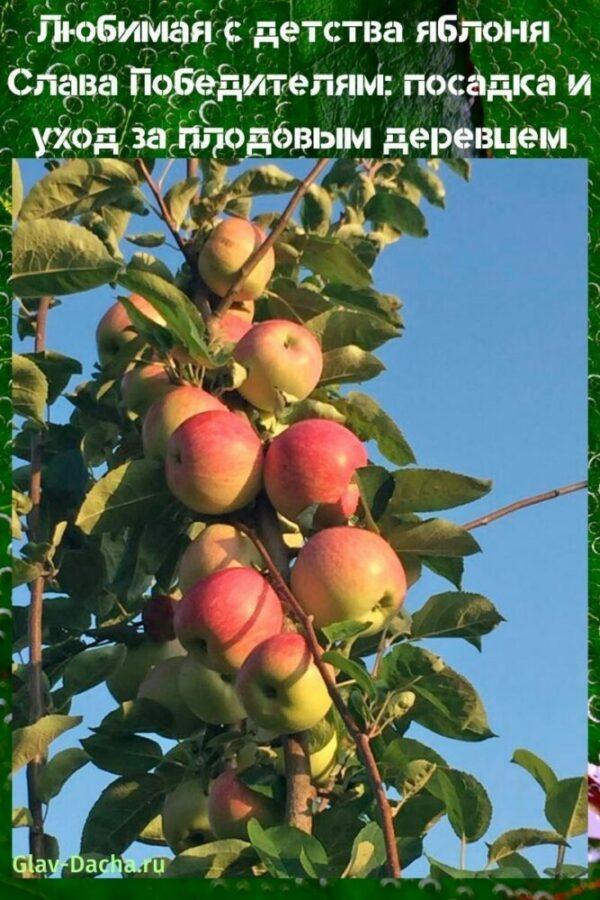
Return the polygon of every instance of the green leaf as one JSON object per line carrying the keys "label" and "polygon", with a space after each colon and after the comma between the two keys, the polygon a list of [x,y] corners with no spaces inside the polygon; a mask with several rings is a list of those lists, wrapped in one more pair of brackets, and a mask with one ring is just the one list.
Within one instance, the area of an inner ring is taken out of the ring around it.
{"label": "green leaf", "polygon": [[349,345],[355,345],[364,350],[374,350],[389,340],[397,337],[400,332],[400,328],[382,319],[374,317],[366,313],[342,309],[334,309],[322,313],[306,322],[306,326],[318,339],[324,352]]}
{"label": "green leaf", "polygon": [[11,203],[12,221],[15,222],[19,215],[22,205],[24,192],[21,172],[18,160],[12,158],[12,175],[11,198]]}
{"label": "green leaf", "polygon": [[362,440],[374,440],[380,452],[390,461],[401,466],[416,462],[413,452],[401,431],[390,416],[388,416],[372,398],[360,392],[351,392],[335,403],[336,408],[344,414],[347,426]]}
{"label": "green leaf", "polygon": [[394,485],[392,476],[385,468],[371,465],[356,470],[354,479],[358,485],[363,508],[370,517],[376,521],[382,516],[393,493]]}
{"label": "green leaf", "polygon": [[350,345],[323,353],[323,369],[319,385],[338,384],[349,382],[369,380],[375,377],[383,371],[385,367],[381,361],[371,354],[354,345]]}
{"label": "green leaf", "polygon": [[350,620],[336,623],[323,628],[322,631],[328,641],[332,643],[340,641],[346,640],[366,630],[369,626],[367,623]]}
{"label": "green leaf", "polygon": [[422,792],[408,798],[397,813],[395,817],[395,834],[406,837],[426,834],[439,820],[445,813],[445,807],[438,799],[426,792]]}
{"label": "green leaf", "polygon": [[68,748],[57,753],[44,765],[38,783],[38,791],[41,801],[46,803],[59,794],[67,780],[77,771],[89,762],[89,756],[85,751],[79,748]]}
{"label": "green leaf", "polygon": [[375,822],[369,822],[356,836],[353,843],[350,860],[343,877],[350,878],[364,878],[369,876],[371,872],[382,867],[386,861],[386,850],[382,828]]}
{"label": "green leaf", "polygon": [[196,177],[190,177],[176,183],[166,192],[164,199],[165,204],[170,214],[176,229],[180,229],[191,202],[198,191],[200,183],[200,179]]}
{"label": "green leaf", "polygon": [[487,792],[477,779],[467,773],[453,769],[444,769],[438,768],[428,784],[428,790],[444,803],[450,823],[456,835],[470,843],[479,840],[487,831],[491,822],[492,806]]}
{"label": "green leaf", "polygon": [[553,844],[567,847],[567,841],[558,833],[551,831],[529,828],[518,828],[506,831],[491,844],[488,851],[488,863],[496,862],[522,849],[543,845]]}
{"label": "green leaf", "polygon": [[147,460],[133,460],[113,469],[96,483],[88,493],[79,511],[75,524],[86,534],[101,534],[107,532],[121,532],[125,527],[144,523],[164,510],[165,505],[172,501],[165,482],[163,468],[160,463]]}
{"label": "green leaf", "polygon": [[471,176],[471,164],[470,160],[462,158],[445,158],[441,161],[462,178],[466,181],[469,181]]}
{"label": "green leaf", "polygon": [[327,299],[328,303],[353,311],[365,313],[372,317],[390,324],[397,328],[401,327],[402,322],[399,313],[402,303],[398,298],[390,294],[383,294],[371,287],[359,287],[338,283],[328,283],[323,288],[323,293]]}
{"label": "green leaf", "polygon": [[444,877],[448,877],[456,879],[483,878],[491,878],[493,872],[484,870],[471,870],[454,867],[444,863],[428,855],[425,855],[430,865],[430,876],[437,879]]}
{"label": "green leaf", "polygon": [[82,716],[48,715],[43,717],[34,724],[13,731],[13,746],[12,769],[13,774],[37,756],[44,756],[52,741],[68,730],[74,728],[82,722]]}
{"label": "green leaf", "polygon": [[29,809],[25,807],[17,807],[12,809],[12,828],[28,827],[27,828],[33,827],[33,818]]}
{"label": "green leaf", "polygon": [[251,846],[248,842],[236,839],[225,839],[211,842],[188,849],[176,856],[165,871],[165,878],[220,878],[226,875],[230,877],[247,874],[249,866],[255,858]]}
{"label": "green leaf", "polygon": [[275,165],[269,164],[248,170],[240,175],[225,188],[227,195],[236,197],[286,193],[295,189],[299,183],[298,179]]}
{"label": "green leaf", "polygon": [[55,351],[43,351],[41,352],[23,354],[24,356],[36,365],[42,372],[46,379],[48,387],[48,394],[47,403],[52,404],[64,390],[73,375],[82,373],[82,366],[79,360],[69,357]]}
{"label": "green leaf", "polygon": [[162,778],[152,774],[145,774],[136,778],[122,777],[111,783],[102,793],[91,809],[83,828],[81,847],[81,854],[93,852],[119,855],[125,851],[149,822],[158,814],[162,804],[166,787]]}
{"label": "green leaf", "polygon": [[112,645],[112,646],[89,648],[74,656],[67,665],[63,673],[63,685],[66,692],[70,695],[82,693],[88,690],[107,679],[110,674],[119,666],[125,657],[126,649],[123,645]]}
{"label": "green leaf", "polygon": [[104,733],[130,733],[141,732],[162,733],[168,731],[173,725],[173,718],[170,712],[162,705],[144,698],[124,702],[105,716],[100,725],[100,730]]}
{"label": "green leaf", "polygon": [[543,873],[553,878],[560,877],[566,879],[583,878],[587,876],[589,872],[588,867],[566,864],[562,864],[560,871],[560,876],[558,876],[554,868],[545,868]]}
{"label": "green leaf", "polygon": [[462,558],[450,558],[430,556],[421,556],[421,560],[422,564],[438,575],[448,580],[460,591],[462,583],[462,579],[464,571],[464,563]]}
{"label": "green leaf", "polygon": [[313,183],[304,197],[301,210],[301,219],[302,225],[305,231],[317,234],[323,236],[327,235],[330,224],[332,212],[332,201],[331,196],[326,189],[321,186]]}
{"label": "green leaf", "polygon": [[68,219],[107,206],[111,206],[124,210],[144,213],[145,206],[143,196],[136,186],[141,179],[133,163],[120,159],[71,159],[59,166],[35,184],[23,202],[19,218],[24,222],[47,217],[54,219]]}
{"label": "green leaf", "polygon": [[491,481],[474,478],[438,469],[407,469],[394,473],[396,484],[394,495],[390,504],[390,512],[397,514],[412,512],[422,512],[437,511],[459,506],[479,499],[490,491],[492,485]]}
{"label": "green leaf", "polygon": [[48,382],[41,368],[33,361],[25,356],[13,355],[12,360],[12,394],[13,406],[15,413],[39,424],[43,424],[46,404],[48,400]]}
{"label": "green leaf", "polygon": [[518,871],[523,878],[537,878],[539,875],[535,867],[528,859],[520,854],[515,852],[499,861],[498,866],[498,875],[493,875],[493,877],[502,877],[501,872],[507,868]]}
{"label": "green leaf", "polygon": [[165,241],[165,235],[160,232],[149,232],[131,235],[125,235],[125,240],[134,245],[147,248],[154,248],[162,245]]}
{"label": "green leaf", "polygon": [[45,574],[46,570],[46,566],[43,561],[31,562],[22,558],[13,556],[12,561],[12,586],[17,587],[32,582],[37,578]]}
{"label": "green leaf", "polygon": [[366,218],[376,224],[386,224],[398,231],[416,237],[426,237],[428,232],[424,215],[411,201],[399,195],[382,191],[378,191],[367,203],[364,210]]}
{"label": "green leaf", "polygon": [[13,239],[13,258],[12,275],[9,282],[14,293],[21,297],[39,297],[43,295],[66,295],[91,289],[113,281],[122,265],[110,255],[101,240],[85,228],[74,224],[57,220],[39,219],[22,223],[16,229]]}
{"label": "green leaf", "polygon": [[345,657],[340,651],[334,650],[328,650],[321,657],[323,661],[329,663],[341,671],[355,681],[359,688],[374,699],[377,694],[376,689],[370,676],[364,665],[354,660]]}
{"label": "green leaf", "polygon": [[547,795],[555,788],[558,783],[557,776],[549,765],[537,755],[532,752],[525,749],[517,749],[514,753],[511,761],[516,764],[524,768],[539,784]]}
{"label": "green leaf", "polygon": [[480,552],[480,546],[468,531],[453,522],[438,518],[396,525],[386,537],[396,551],[401,552],[447,557],[461,557]]}
{"label": "green leaf", "polygon": [[162,761],[163,755],[160,746],[154,741],[137,735],[125,734],[115,734],[98,732],[81,741],[83,747],[96,766],[106,771],[120,775],[135,775],[144,773],[153,768]]}
{"label": "green leaf", "polygon": [[313,235],[304,235],[297,242],[298,249],[302,252],[301,265],[316,274],[320,275],[327,281],[349,285],[353,287],[370,287],[372,280],[368,269],[350,249],[347,245],[336,239],[324,238]]}
{"label": "green leaf", "polygon": [[457,637],[464,638],[479,649],[481,645],[480,637],[489,633],[504,619],[488,599],[479,594],[459,592],[448,592],[431,596],[422,608],[412,614],[412,637],[416,639],[435,637]]}
{"label": "green leaf", "polygon": [[441,208],[445,207],[445,187],[442,179],[428,168],[420,165],[417,160],[411,159],[407,159],[402,169],[400,175],[401,181],[407,181],[416,186],[426,199],[429,202]]}
{"label": "green leaf", "polygon": [[319,877],[328,864],[327,854],[323,846],[314,836],[307,834],[292,826],[285,825],[264,829],[255,818],[248,823],[248,835],[252,845],[270,874],[275,877]]}
{"label": "green leaf", "polygon": [[556,830],[567,839],[585,833],[587,829],[587,784],[585,778],[574,777],[557,781],[555,785],[551,787],[547,795],[545,807],[545,814],[548,821]]}

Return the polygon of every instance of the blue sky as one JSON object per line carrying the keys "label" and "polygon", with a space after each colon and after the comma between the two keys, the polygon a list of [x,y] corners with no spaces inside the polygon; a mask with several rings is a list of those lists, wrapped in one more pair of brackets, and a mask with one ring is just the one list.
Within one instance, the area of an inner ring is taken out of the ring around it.
{"label": "blue sky", "polygon": [[[486,499],[448,514],[461,523],[514,500],[586,477],[587,275],[587,163],[582,160],[476,160],[469,185],[444,168],[442,172],[447,188],[446,211],[426,207],[430,233],[426,240],[405,238],[383,251],[374,270],[376,288],[403,298],[406,333],[379,352],[387,370],[365,388],[394,416],[414,448],[419,464],[493,479],[494,490]],[[509,761],[515,748],[526,747],[544,757],[562,778],[584,773],[586,762],[586,649],[587,561],[585,492],[578,492],[502,519],[475,533],[484,553],[467,559],[464,588],[490,597],[508,621],[484,640],[482,654],[461,640],[433,640],[427,645],[476,684],[497,737],[477,745],[447,740],[414,726],[409,734],[430,743],[455,767],[474,773],[488,789],[495,809],[487,841],[513,826],[545,827],[542,791],[528,775]],[[95,359],[94,329],[100,316],[115,299],[109,287],[65,299],[49,318],[48,347],[81,358],[87,375]],[[87,766],[74,776],[49,811],[45,828],[59,838],[62,858],[77,852],[82,821],[100,790],[115,777]],[[458,841],[445,821],[428,836],[427,853],[451,865],[458,865]],[[102,686],[75,699],[72,712],[84,714],[88,725],[96,725],[113,703]],[[408,611],[418,609],[430,595],[447,589],[447,582],[428,574],[409,592]],[[26,188],[44,173],[41,161],[22,163]],[[585,865],[586,839],[578,838],[567,855],[567,861]],[[468,868],[483,866],[486,849],[483,842],[468,849]],[[552,847],[527,853],[540,868],[554,864]],[[56,742],[54,750],[73,745],[89,732],[82,726]],[[157,229],[159,225],[154,215],[131,224],[131,233]],[[281,165],[303,175],[311,167],[308,160],[281,161]],[[25,805],[24,779],[16,779],[14,805]],[[419,860],[406,873],[414,878],[427,872],[426,860]],[[68,417],[70,405],[61,399],[55,408],[54,419]],[[26,831],[16,831],[15,852],[26,852]],[[153,849],[137,845],[127,854],[141,860]],[[255,209],[281,208],[282,199],[274,198]],[[183,177],[181,160],[173,168],[170,179]],[[162,257],[176,267],[175,252],[166,249]]]}

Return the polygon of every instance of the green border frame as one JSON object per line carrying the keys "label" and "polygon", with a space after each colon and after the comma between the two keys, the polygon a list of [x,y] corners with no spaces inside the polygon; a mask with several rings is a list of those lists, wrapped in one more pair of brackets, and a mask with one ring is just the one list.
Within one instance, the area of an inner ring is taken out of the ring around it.
{"label": "green border frame", "polygon": [[[589,581],[590,702],[600,718],[600,695],[595,695],[600,679],[600,550],[595,539],[600,532],[600,507],[597,500],[600,483],[600,392],[596,385],[600,370],[600,262],[598,252],[600,211],[597,194],[600,127],[591,117],[592,99],[580,95],[573,97],[517,99],[510,105],[499,99],[484,106],[485,124],[509,127],[513,125],[567,125],[571,137],[568,151],[554,156],[586,157],[590,164],[589,359],[590,391],[589,401],[590,505]],[[576,0],[562,11],[550,0],[465,0],[459,4],[461,15],[468,20],[550,20],[553,40],[548,45],[478,44],[471,48],[472,60],[482,74],[557,71],[560,65],[577,75],[589,72],[593,79],[599,75],[600,0]],[[35,155],[29,129],[41,112],[39,102],[6,98],[0,117],[4,138],[0,156],[1,187],[0,272],[5,292],[0,293],[0,486],[2,513],[7,513],[10,496],[10,383],[11,305],[6,283],[9,274],[11,229],[9,204],[11,156]],[[380,891],[400,891],[408,898],[429,890],[441,899],[467,893],[477,897],[494,897],[501,886],[503,893],[532,895],[540,890],[560,898],[596,890],[600,887],[600,871],[591,870],[587,881],[513,880],[507,885],[479,880],[463,882],[445,881],[437,889],[428,881],[379,882]],[[2,590],[0,608],[0,820],[8,825],[10,804],[8,694],[7,680],[10,670],[10,631],[7,610],[10,604],[10,572],[7,567],[10,536],[9,515],[0,516],[0,574]],[[186,881],[176,887],[182,899],[217,889],[226,896],[238,891],[287,892],[306,898],[323,891],[353,899],[374,890],[374,882],[301,883],[261,880],[208,882]],[[46,47],[33,45],[27,35],[34,29],[34,12],[43,6],[33,0],[7,0],[0,10],[0,45],[12,65],[30,54],[34,70],[41,71],[53,60]],[[122,127],[137,122],[162,122],[164,111],[158,103],[155,110],[132,101],[118,110],[99,111],[86,103],[58,109],[55,103],[43,108],[41,126],[53,121],[56,113],[75,123],[97,113],[104,122]],[[0,885],[15,895],[74,897],[82,889],[79,880],[23,881],[12,877],[10,866],[10,829],[0,829]],[[212,18],[243,13],[244,17],[292,18],[300,13],[290,0],[224,0],[209,11]],[[398,0],[380,0],[377,11],[379,19],[400,18],[406,23],[439,15],[453,4],[414,0],[406,10],[399,10]],[[303,0],[301,14],[332,18],[336,12],[365,18],[369,4],[354,0]],[[314,113],[324,121],[348,122],[374,118],[372,100],[366,108],[359,100],[350,106],[331,102]],[[139,880],[87,880],[85,893],[100,898],[117,891],[120,897],[133,897],[139,890]],[[97,68],[111,66],[110,55],[117,66],[126,63],[128,49],[85,46],[86,55]],[[89,0],[83,13],[72,13],[73,21],[119,10],[118,0]],[[131,15],[165,16],[166,7],[158,0],[130,0]],[[405,117],[396,116],[402,99],[382,100],[378,121],[398,119],[407,125]],[[590,758],[597,761],[600,750],[600,724],[590,721]],[[190,118],[190,107],[183,102],[167,109],[167,121]],[[166,52],[154,52],[153,67],[166,72],[175,65]],[[432,122],[440,119],[435,103],[424,104],[419,116]],[[315,65],[318,58],[296,54],[294,69],[303,70]],[[61,62],[76,67],[75,57],[81,48],[68,48],[60,53]],[[260,101],[252,106],[252,117],[271,115],[269,107]],[[48,0],[44,11],[65,13],[65,3]],[[166,895],[173,885],[153,881],[151,890]],[[280,71],[286,71],[291,63],[286,50]],[[307,112],[298,104],[298,121]],[[192,1],[182,14],[197,7]],[[412,71],[419,71],[413,59]],[[276,68],[277,53],[271,67]]]}

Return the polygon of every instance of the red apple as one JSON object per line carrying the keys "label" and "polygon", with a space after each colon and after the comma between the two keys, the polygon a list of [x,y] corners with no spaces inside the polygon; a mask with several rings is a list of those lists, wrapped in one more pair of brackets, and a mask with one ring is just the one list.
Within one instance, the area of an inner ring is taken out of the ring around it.
{"label": "red apple", "polygon": [[252,818],[256,818],[261,825],[266,828],[279,824],[282,820],[281,812],[275,802],[263,794],[253,790],[241,781],[234,770],[228,769],[216,778],[209,787],[208,811],[210,825],[216,839],[236,838],[242,840],[248,840],[247,825]]}
{"label": "red apple", "polygon": [[255,499],[262,485],[263,449],[259,438],[245,417],[228,411],[214,411],[192,416],[180,425],[168,441],[166,459],[166,477],[170,490],[187,507],[202,514],[217,515],[239,510]]}
{"label": "red apple", "polygon": [[142,610],[142,623],[145,633],[150,640],[157,642],[171,641],[175,639],[175,635],[173,622],[175,606],[178,601],[168,595],[154,595],[147,600]]}
{"label": "red apple", "polygon": [[250,538],[232,525],[216,523],[210,525],[196,538],[189,544],[180,559],[178,571],[179,587],[184,594],[192,588],[195,583],[217,571],[228,568],[246,566],[261,567],[264,562],[261,555]]}
{"label": "red apple", "polygon": [[219,410],[226,411],[224,404],[216,397],[199,387],[191,385],[182,385],[177,387],[173,386],[167,394],[153,403],[148,410],[144,418],[142,429],[142,437],[145,455],[150,458],[164,458],[169,439],[176,429],[185,421],[196,414]]}
{"label": "red apple", "polygon": [[130,411],[142,416],[151,404],[175,388],[162,364],[158,363],[140,364],[125,373],[121,381],[121,393],[124,406]]}
{"label": "red apple", "polygon": [[239,671],[236,681],[236,690],[248,715],[259,726],[276,735],[304,731],[315,726],[329,711],[332,701],[324,681],[315,663],[305,638],[297,633],[287,632],[274,635],[260,643],[249,655]]}
{"label": "red apple", "polygon": [[359,499],[358,486],[351,482],[356,469],[367,465],[367,456],[364,446],[352,432],[338,423],[323,419],[307,419],[294,424],[274,439],[267,451],[264,472],[265,489],[277,511],[290,520],[296,521],[301,513],[309,507],[319,503],[315,524],[324,526],[342,524],[355,512]]}
{"label": "red apple", "polygon": [[[118,301],[107,310],[97,326],[96,339],[99,359],[102,366],[109,365],[126,344],[131,341],[137,336],[128,313],[122,303]],[[136,308],[148,318],[160,325],[166,325],[165,320],[155,308],[143,297],[137,294],[132,294],[128,299]]]}
{"label": "red apple", "polygon": [[247,377],[239,388],[240,393],[253,405],[265,411],[274,411],[283,400],[295,401],[304,399],[314,390],[321,376],[323,361],[320,345],[312,333],[302,325],[285,320],[274,319],[257,324],[238,342],[233,356],[247,371]]}
{"label": "red apple", "polygon": [[336,622],[351,620],[372,624],[365,634],[375,633],[383,628],[388,620],[396,613],[404,601],[407,585],[404,569],[393,548],[379,535],[359,528],[347,527],[334,527],[319,532],[309,539],[300,552],[291,574],[292,590],[307,613],[313,615],[316,627],[321,628]]}
{"label": "red apple", "polygon": [[177,605],[175,613],[175,630],[178,638],[191,655],[210,668],[229,675],[239,669],[250,652],[263,640],[281,631],[283,620],[282,606],[276,593],[263,576],[253,568],[241,567],[222,570],[195,584]]}
{"label": "red apple", "polygon": [[[224,296],[237,279],[241,267],[255,250],[265,241],[266,235],[260,227],[246,220],[238,218],[231,218],[220,222],[211,233],[201,250],[198,261],[199,273],[210,289],[219,296]],[[274,251],[271,247],[245,279],[236,293],[236,302],[252,301],[261,296],[272,274],[275,263]]]}

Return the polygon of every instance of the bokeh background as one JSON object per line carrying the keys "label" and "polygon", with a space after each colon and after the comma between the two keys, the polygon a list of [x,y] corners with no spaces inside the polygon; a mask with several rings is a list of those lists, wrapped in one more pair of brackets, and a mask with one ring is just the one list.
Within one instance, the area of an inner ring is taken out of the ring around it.
{"label": "bokeh background", "polygon": [[[421,463],[494,479],[494,493],[476,504],[454,511],[452,518],[461,523],[519,498],[586,477],[587,167],[584,160],[474,161],[472,183],[466,184],[445,170],[447,209],[427,209],[430,236],[423,240],[405,238],[382,253],[373,272],[377,289],[398,294],[404,301],[405,335],[382,350],[386,372],[365,387],[398,421]],[[426,644],[475,684],[483,698],[496,738],[477,744],[453,742],[414,726],[409,733],[438,749],[453,766],[470,771],[488,788],[495,809],[488,840],[511,826],[545,827],[542,791],[524,771],[509,762],[515,748],[527,747],[545,758],[561,777],[583,774],[587,759],[585,625],[586,621],[586,498],[583,492],[512,515],[476,532],[484,553],[467,559],[464,588],[486,594],[508,621],[484,640],[482,655],[463,641],[440,640]],[[48,347],[83,359],[85,378],[95,363],[94,326],[117,295],[108,288],[66,298],[49,316]],[[77,852],[82,823],[95,798],[114,777],[87,766],[70,780],[59,798],[51,803],[45,829],[59,839],[62,858]],[[426,851],[445,863],[458,866],[458,841],[444,821],[427,837]],[[75,699],[72,712],[85,715],[85,725],[95,725],[114,704],[102,686]],[[431,594],[445,590],[448,584],[430,573],[420,580],[407,599],[408,610],[418,609]],[[45,173],[41,161],[22,161],[26,188]],[[485,864],[484,842],[468,849],[467,866],[475,870]],[[540,869],[555,862],[552,847],[527,853]],[[577,838],[566,861],[585,865],[586,839]],[[309,160],[273,161],[301,176],[309,170]],[[53,744],[54,752],[88,734],[83,726]],[[20,777],[14,785],[14,805],[25,805],[24,781]],[[281,197],[257,202],[255,212],[282,207]],[[423,858],[408,869],[407,878],[425,874],[429,867]],[[26,852],[26,830],[17,830],[14,852]],[[176,252],[163,247],[156,253],[175,269]],[[158,223],[150,218],[131,227],[131,231],[155,230]],[[174,163],[167,184],[183,176],[184,161]],[[127,855],[143,859],[154,849],[137,845]],[[67,419],[71,404],[61,399],[54,415]],[[26,603],[26,592],[17,592],[16,603]]]}

